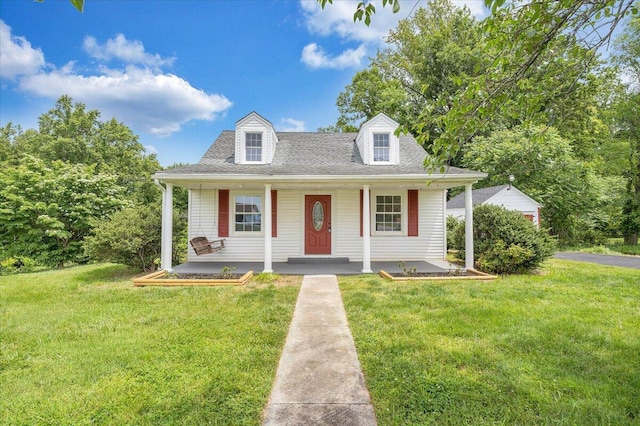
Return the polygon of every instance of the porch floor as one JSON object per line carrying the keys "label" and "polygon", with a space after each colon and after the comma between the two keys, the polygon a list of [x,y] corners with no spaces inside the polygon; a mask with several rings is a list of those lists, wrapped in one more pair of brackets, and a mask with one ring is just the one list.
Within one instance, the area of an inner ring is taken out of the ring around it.
{"label": "porch floor", "polygon": [[[320,275],[324,274],[341,275],[360,275],[362,270],[362,262],[336,262],[329,259],[325,262],[320,259],[311,259],[307,262],[301,263],[297,260],[290,262],[276,262],[272,264],[274,273],[282,275]],[[234,273],[243,274],[249,271],[253,271],[257,274],[264,270],[264,262],[187,262],[174,267],[174,273],[188,273],[192,274],[205,273],[213,274],[218,273],[225,267],[234,268]],[[416,267],[416,272],[427,273],[445,272],[456,267],[445,261],[407,261],[406,268]],[[403,272],[396,261],[385,261],[381,262],[371,262],[371,268],[374,273],[384,270],[390,273]]]}

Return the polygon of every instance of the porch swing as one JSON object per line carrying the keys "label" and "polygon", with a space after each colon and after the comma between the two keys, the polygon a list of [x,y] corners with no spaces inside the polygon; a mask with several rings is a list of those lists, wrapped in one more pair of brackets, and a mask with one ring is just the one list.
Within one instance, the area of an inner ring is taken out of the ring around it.
{"label": "porch swing", "polygon": [[[198,230],[199,237],[198,235],[190,240],[190,244],[194,250],[197,256],[214,253],[225,248],[224,239],[210,240],[205,236],[201,226],[201,220],[202,198],[201,194],[202,186],[200,183],[199,192]],[[211,234],[213,234],[213,228],[216,226],[215,221],[212,226]]]}

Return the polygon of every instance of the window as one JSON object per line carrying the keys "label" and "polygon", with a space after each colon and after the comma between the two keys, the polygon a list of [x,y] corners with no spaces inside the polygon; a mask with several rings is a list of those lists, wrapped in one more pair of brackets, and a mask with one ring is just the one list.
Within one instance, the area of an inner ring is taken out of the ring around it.
{"label": "window", "polygon": [[375,200],[375,230],[385,232],[398,232],[402,231],[402,197],[399,195],[376,195]]}
{"label": "window", "polygon": [[261,197],[253,195],[235,195],[235,231],[242,232],[261,232]]}
{"label": "window", "polygon": [[389,134],[387,133],[383,134],[377,133],[373,133],[373,156],[374,162],[390,162],[390,149]]}
{"label": "window", "polygon": [[262,162],[262,133],[246,133],[245,138],[246,157],[245,160],[249,162]]}

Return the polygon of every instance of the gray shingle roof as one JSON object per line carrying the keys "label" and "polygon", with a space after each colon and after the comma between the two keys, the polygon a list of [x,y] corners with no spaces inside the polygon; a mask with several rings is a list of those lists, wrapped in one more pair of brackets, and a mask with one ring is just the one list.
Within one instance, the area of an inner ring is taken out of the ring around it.
{"label": "gray shingle roof", "polygon": [[[477,189],[472,191],[472,205],[475,206],[481,204],[508,186],[507,184],[497,186]],[[465,196],[464,192],[457,195],[447,202],[447,209],[460,208],[465,208]]]}
{"label": "gray shingle roof", "polygon": [[[358,133],[277,132],[278,142],[272,164],[234,164],[235,131],[223,131],[197,164],[189,165],[158,172],[156,176],[162,179],[162,175],[195,174],[232,174],[273,176],[274,175],[361,175],[368,176],[426,174],[424,164],[426,153],[411,135],[400,135],[400,160],[398,165],[366,166],[363,162],[355,142]],[[447,172],[455,174],[478,174],[474,171],[450,167]]]}

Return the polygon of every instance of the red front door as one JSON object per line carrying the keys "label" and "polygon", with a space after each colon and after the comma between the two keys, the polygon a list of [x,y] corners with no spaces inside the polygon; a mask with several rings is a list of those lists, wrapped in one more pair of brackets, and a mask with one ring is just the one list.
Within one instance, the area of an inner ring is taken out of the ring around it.
{"label": "red front door", "polygon": [[305,254],[322,255],[331,255],[331,195],[305,195]]}

